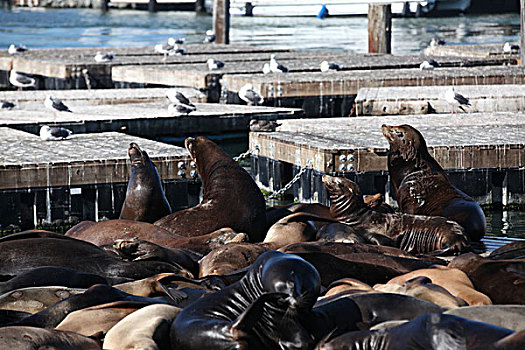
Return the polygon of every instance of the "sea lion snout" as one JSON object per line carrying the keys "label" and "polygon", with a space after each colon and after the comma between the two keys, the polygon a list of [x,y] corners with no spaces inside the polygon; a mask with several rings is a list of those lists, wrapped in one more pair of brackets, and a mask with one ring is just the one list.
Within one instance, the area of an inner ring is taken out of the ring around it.
{"label": "sea lion snout", "polygon": [[143,151],[140,148],[136,143],[130,143],[128,147],[128,154],[133,165],[140,163],[143,161],[143,154],[142,156]]}
{"label": "sea lion snout", "polygon": [[193,159],[195,158],[196,139],[191,137],[188,137],[185,141],[185,147],[188,151]]}

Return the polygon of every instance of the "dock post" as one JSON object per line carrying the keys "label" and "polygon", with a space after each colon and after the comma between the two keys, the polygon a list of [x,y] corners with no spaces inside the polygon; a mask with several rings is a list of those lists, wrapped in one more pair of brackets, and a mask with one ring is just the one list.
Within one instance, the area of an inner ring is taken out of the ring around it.
{"label": "dock post", "polygon": [[368,19],[368,41],[369,53],[380,53],[391,54],[391,25],[392,21],[391,16],[391,4],[369,4]]}
{"label": "dock post", "polygon": [[103,12],[107,12],[109,9],[109,1],[111,0],[102,0],[101,3],[101,9]]}
{"label": "dock post", "polygon": [[156,12],[157,10],[157,4],[156,0],[149,0],[148,3],[148,11],[151,12]]}
{"label": "dock post", "polygon": [[213,24],[214,32],[216,36],[216,44],[229,44],[229,37],[230,17],[229,10],[230,4],[230,0],[214,0],[213,7]]}
{"label": "dock post", "polygon": [[521,26],[520,33],[521,37],[520,46],[520,63],[521,67],[525,67],[525,34],[524,36],[525,30],[525,0],[520,0],[520,18]]}
{"label": "dock post", "polygon": [[201,14],[206,12],[205,4],[205,0],[196,0],[195,5],[195,9],[196,13]]}

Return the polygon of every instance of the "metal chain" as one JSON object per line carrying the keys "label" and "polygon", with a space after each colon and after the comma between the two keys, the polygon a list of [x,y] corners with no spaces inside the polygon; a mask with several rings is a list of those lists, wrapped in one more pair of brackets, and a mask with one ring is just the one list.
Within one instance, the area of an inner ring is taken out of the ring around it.
{"label": "metal chain", "polygon": [[279,190],[267,196],[266,199],[273,199],[278,197],[285,193],[288,189],[289,189],[298,181],[299,181],[303,173],[305,173],[308,169],[308,167],[312,165],[313,161],[312,160],[308,160],[304,167],[295,175],[293,179],[282,188]]}
{"label": "metal chain", "polygon": [[250,156],[254,153],[259,151],[260,149],[258,145],[254,147],[256,148],[247,150],[246,152],[240,154],[239,156],[233,157],[233,160],[238,162]]}

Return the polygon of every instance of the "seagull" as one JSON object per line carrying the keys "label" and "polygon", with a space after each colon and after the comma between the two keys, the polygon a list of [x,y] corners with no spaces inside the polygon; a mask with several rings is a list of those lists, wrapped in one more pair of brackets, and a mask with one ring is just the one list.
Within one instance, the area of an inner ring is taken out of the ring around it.
{"label": "seagull", "polygon": [[47,96],[44,102],[45,107],[53,111],[55,120],[56,118],[56,112],[59,111],[69,112],[72,113],[72,112],[62,101],[58,99],[54,99],[50,96]]}
{"label": "seagull", "polygon": [[321,72],[333,71],[337,71],[341,69],[342,67],[338,64],[332,62],[324,61],[322,63],[321,61],[320,68]]}
{"label": "seagull", "polygon": [[28,49],[23,45],[19,45],[11,44],[8,49],[8,53],[12,55],[15,54],[22,53],[28,51]]}
{"label": "seagull", "polygon": [[430,43],[430,46],[434,47],[437,46],[444,45],[446,42],[438,37],[433,37]]}
{"label": "seagull", "polygon": [[177,44],[184,44],[186,39],[184,38],[186,37],[181,37],[183,38],[178,38],[174,40],[174,43]]}
{"label": "seagull", "polygon": [[9,110],[13,109],[16,105],[14,103],[7,101],[0,101],[0,108],[3,109],[9,109]]}
{"label": "seagull", "polygon": [[277,127],[281,126],[282,124],[274,120],[262,120],[252,119],[250,122],[250,131],[259,132],[273,132],[275,131]]}
{"label": "seagull", "polygon": [[221,61],[213,60],[215,59],[211,58],[207,60],[208,69],[211,70],[215,70],[223,68],[225,65],[225,63]]}
{"label": "seagull", "polygon": [[103,63],[111,62],[114,59],[115,55],[111,52],[110,52],[103,54],[99,51],[100,52],[97,52],[94,58],[96,62]]}
{"label": "seagull", "polygon": [[175,104],[181,104],[186,105],[191,107],[195,107],[193,103],[185,96],[180,92],[172,89],[168,91],[167,96],[170,101]]}
{"label": "seagull", "polygon": [[25,75],[21,73],[19,73],[13,70],[11,70],[9,78],[9,81],[12,85],[17,86],[20,92],[23,88],[32,87],[36,87],[36,80]]}
{"label": "seagull", "polygon": [[261,104],[264,102],[264,98],[255,91],[254,92],[254,88],[252,84],[248,83],[241,87],[241,88],[238,93],[238,96],[244,101],[248,103],[248,105],[256,105]]}
{"label": "seagull", "polygon": [[263,74],[267,74],[271,73],[270,64],[268,63],[264,63],[263,68]]}
{"label": "seagull", "polygon": [[60,127],[51,127],[47,125],[43,125],[40,129],[40,132],[39,132],[41,140],[46,141],[54,141],[63,140],[70,136],[72,133],[72,131],[68,129]]}
{"label": "seagull", "polygon": [[212,43],[216,41],[216,36],[213,30],[207,30],[206,33],[206,35],[203,41],[205,43]]}
{"label": "seagull", "polygon": [[180,47],[177,45],[176,45],[172,48],[174,49],[169,50],[168,55],[171,56],[177,55],[178,56],[187,54],[187,52],[184,48]]}
{"label": "seagull", "polygon": [[187,115],[196,110],[196,107],[180,103],[173,103],[168,106],[168,112],[172,115],[179,116],[183,115]]}
{"label": "seagull", "polygon": [[275,53],[271,55],[270,64],[270,71],[276,73],[285,73],[289,71],[287,67],[284,66],[277,61]]}
{"label": "seagull", "polygon": [[435,68],[434,65],[433,65],[428,61],[424,61],[420,64],[419,68],[422,70],[433,70]]}
{"label": "seagull", "polygon": [[509,42],[505,42],[504,46],[503,47],[503,53],[509,54],[511,53],[515,53],[519,51],[520,49],[519,45],[514,45]]}
{"label": "seagull", "polygon": [[174,48],[174,45],[164,44],[158,44],[154,46],[154,52],[166,55],[167,54]]}
{"label": "seagull", "polygon": [[464,106],[469,107],[467,106],[471,106],[469,99],[460,94],[456,92],[453,86],[452,86],[446,91],[445,98],[448,103],[452,105],[454,112],[454,106],[458,106],[464,113],[465,111]]}

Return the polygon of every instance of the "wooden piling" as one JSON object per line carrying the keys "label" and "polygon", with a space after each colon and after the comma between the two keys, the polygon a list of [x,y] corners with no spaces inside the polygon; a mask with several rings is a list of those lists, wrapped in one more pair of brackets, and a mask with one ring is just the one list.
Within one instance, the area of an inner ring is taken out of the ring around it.
{"label": "wooden piling", "polygon": [[525,63],[525,49],[524,51],[525,45],[525,34],[524,36],[525,30],[525,0],[520,0],[520,10],[521,28],[520,32],[521,36],[520,47],[520,58],[521,66],[524,67]]}
{"label": "wooden piling", "polygon": [[206,11],[205,4],[205,0],[196,0],[195,5],[195,10],[197,14],[205,13]]}
{"label": "wooden piling", "polygon": [[391,54],[391,4],[369,4],[368,21],[369,53],[380,53]]}
{"label": "wooden piling", "polygon": [[148,11],[151,12],[156,12],[157,10],[157,4],[156,0],[149,0],[148,3]]}
{"label": "wooden piling", "polygon": [[215,0],[213,4],[213,24],[214,32],[216,36],[216,44],[229,44],[229,39],[230,17],[229,11],[230,5],[230,0]]}

